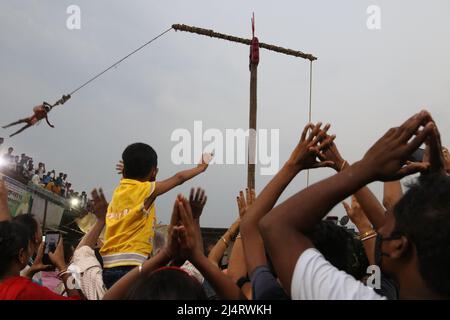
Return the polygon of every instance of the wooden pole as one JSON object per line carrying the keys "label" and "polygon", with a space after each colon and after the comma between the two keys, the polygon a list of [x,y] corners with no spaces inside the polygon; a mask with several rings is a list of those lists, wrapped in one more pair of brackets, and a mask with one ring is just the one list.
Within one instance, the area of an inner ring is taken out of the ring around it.
{"label": "wooden pole", "polygon": [[259,48],[267,49],[271,51],[305,59],[312,61],[317,60],[317,57],[307,53],[259,42],[257,38],[254,35],[254,18],[253,16],[252,23],[253,36],[252,39],[247,39],[220,33],[207,29],[181,24],[173,24],[172,27],[175,31],[182,31],[225,40],[243,44],[250,46],[250,99],[249,122],[248,162],[247,175],[247,187],[250,189],[255,187],[256,147],[257,110],[257,68],[259,60]]}
{"label": "wooden pole", "polygon": [[257,71],[258,63],[250,63],[250,98],[249,121],[249,133],[248,156],[248,162],[247,185],[248,189],[255,189],[255,180],[256,146],[256,139],[257,117]]}

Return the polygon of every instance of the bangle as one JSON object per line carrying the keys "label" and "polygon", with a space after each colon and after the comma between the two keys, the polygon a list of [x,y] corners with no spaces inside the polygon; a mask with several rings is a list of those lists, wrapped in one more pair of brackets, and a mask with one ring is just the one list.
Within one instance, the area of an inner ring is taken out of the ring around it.
{"label": "bangle", "polygon": [[57,274],[57,278],[61,280],[62,280],[62,276],[67,273],[69,272],[70,273],[67,268],[66,268],[62,270]]}
{"label": "bangle", "polygon": [[369,236],[375,235],[378,233],[374,232],[376,231],[372,229],[368,231],[363,233],[364,234],[360,234],[359,237],[360,240],[363,241],[363,239]]}
{"label": "bangle", "polygon": [[377,236],[377,233],[375,233],[370,235],[369,235],[359,240],[361,240],[361,242],[363,242]]}
{"label": "bangle", "polygon": [[221,240],[226,244],[224,245],[228,246],[228,242],[222,235]]}
{"label": "bangle", "polygon": [[344,167],[347,163],[348,162],[344,160],[339,171],[341,171],[345,168]]}

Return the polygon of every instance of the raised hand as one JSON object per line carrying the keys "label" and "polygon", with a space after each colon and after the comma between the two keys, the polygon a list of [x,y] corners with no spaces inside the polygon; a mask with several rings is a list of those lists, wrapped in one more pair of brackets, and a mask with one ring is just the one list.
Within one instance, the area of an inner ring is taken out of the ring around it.
{"label": "raised hand", "polygon": [[426,142],[427,144],[428,154],[430,165],[430,172],[443,172],[445,169],[445,156],[443,152],[443,148],[441,142],[440,134],[438,129],[430,115],[430,119],[434,125],[430,132],[429,137]]}
{"label": "raised hand", "polygon": [[[324,160],[333,162],[334,163],[330,166],[338,172],[342,170],[346,161],[344,160],[339,152],[337,147],[333,140],[327,148],[322,151],[322,153],[324,156]],[[328,134],[327,137],[329,137]]]}
{"label": "raised hand", "polygon": [[200,217],[207,200],[207,196],[205,194],[205,190],[200,188],[194,189],[192,187],[190,191],[189,202],[192,210],[193,218],[198,220]]}
{"label": "raised hand", "polygon": [[106,215],[108,207],[108,202],[107,202],[102,189],[100,188],[98,192],[97,189],[93,189],[91,193],[92,199],[92,207],[93,213],[97,218],[98,220],[102,220],[103,222],[106,218]]}
{"label": "raised hand", "polygon": [[[330,167],[334,165],[333,161],[326,160],[322,150],[326,150],[336,137],[334,136],[327,136],[327,132],[330,127],[329,123],[322,129],[322,123],[320,122],[315,125],[309,123],[304,129],[298,144],[292,153],[288,163],[289,164],[298,171],[306,169],[324,167]],[[312,131],[307,138],[307,134],[310,129]],[[320,161],[316,161],[318,157]]]}
{"label": "raised hand", "polygon": [[116,164],[116,170],[118,174],[123,175],[124,164],[122,160],[120,160],[119,163]]}
{"label": "raised hand", "polygon": [[347,215],[350,219],[360,231],[363,230],[371,229],[373,227],[372,226],[367,217],[361,206],[354,195],[353,195],[351,199],[351,207],[349,204],[344,201],[342,203],[346,211]]}
{"label": "raised hand", "polygon": [[212,153],[204,153],[201,158],[197,167],[202,169],[202,171],[205,171],[207,168],[209,164],[212,160],[214,156],[214,154]]}
{"label": "raised hand", "polygon": [[244,197],[244,191],[240,191],[238,198],[237,196],[237,201],[239,213],[240,218],[242,218],[245,214],[248,208],[252,205],[256,198],[255,190],[246,188],[246,193]]}
{"label": "raised hand", "polygon": [[194,218],[193,217],[191,208],[187,199],[180,195],[179,195],[177,200],[179,217],[181,218],[182,227],[177,230],[179,237],[179,253],[182,258],[191,259],[196,256],[203,254],[199,240],[196,234]]}
{"label": "raised hand", "polygon": [[43,264],[43,258],[45,246],[45,242],[41,242],[41,243],[38,249],[36,256],[32,265],[28,270],[26,275],[30,278],[32,278],[35,273],[48,270],[53,266],[51,265],[47,265]]}
{"label": "raised hand", "polygon": [[419,172],[425,172],[431,164],[422,162],[407,163],[407,160],[410,156],[430,135],[435,130],[436,126],[432,120],[430,114],[426,111],[423,111],[413,116],[401,125],[400,127],[392,128],[370,148],[360,162],[364,167],[371,180],[390,181],[399,180],[405,176]]}
{"label": "raised hand", "polygon": [[168,235],[167,239],[168,239],[165,249],[167,254],[171,259],[177,257],[179,254],[179,243],[180,231],[182,227],[179,225],[180,221],[178,205],[178,196],[174,203],[171,219],[170,223],[168,227]]}

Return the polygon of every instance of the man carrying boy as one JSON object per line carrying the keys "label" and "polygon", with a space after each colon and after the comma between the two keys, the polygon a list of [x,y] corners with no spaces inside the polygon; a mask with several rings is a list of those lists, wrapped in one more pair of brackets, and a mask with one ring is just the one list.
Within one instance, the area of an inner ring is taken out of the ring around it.
{"label": "man carrying boy", "polygon": [[157,154],[151,146],[143,143],[135,143],[128,146],[122,154],[123,166],[123,178],[115,190],[107,211],[106,221],[105,242],[101,250],[104,266],[103,277],[105,285],[108,289],[118,280],[133,268],[142,264],[148,257],[152,251],[152,241],[156,219],[154,202],[157,197],[203,172],[207,169],[211,156],[207,154],[203,155],[202,160],[195,168],[179,172],[171,178],[161,181],[156,181],[156,176],[158,172],[157,163]]}

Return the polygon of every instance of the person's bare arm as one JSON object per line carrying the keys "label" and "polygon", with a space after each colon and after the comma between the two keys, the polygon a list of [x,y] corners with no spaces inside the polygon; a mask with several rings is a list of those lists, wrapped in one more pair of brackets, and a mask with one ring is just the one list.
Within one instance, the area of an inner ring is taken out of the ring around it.
{"label": "person's bare arm", "polygon": [[210,263],[210,261],[204,256],[197,238],[195,235],[195,228],[191,209],[188,200],[182,197],[177,198],[178,204],[179,214],[182,224],[180,231],[179,229],[180,240],[179,247],[180,255],[184,257],[190,261],[205,278],[221,299],[232,300],[237,300],[246,299],[239,287],[219,269]]}
{"label": "person's bare arm", "polygon": [[[381,227],[384,223],[385,219],[385,211],[383,207],[378,200],[370,190],[367,186],[365,186],[359,190],[355,194],[356,198],[367,215],[370,222],[377,228]],[[332,161],[336,164],[332,167],[338,172],[344,170],[349,167],[349,163],[342,157],[334,141],[329,148],[325,149],[324,154],[326,160]]]}
{"label": "person's bare arm", "polygon": [[224,234],[217,242],[213,248],[211,250],[208,256],[208,260],[214,265],[218,267],[219,267],[220,262],[223,257],[225,252],[232,240],[232,239],[237,233],[239,229],[240,221],[240,219],[237,219]]}
{"label": "person's bare arm", "polygon": [[365,186],[359,190],[354,194],[361,207],[365,213],[368,219],[376,230],[383,226],[385,222],[385,212],[386,212],[384,208],[372,192],[367,186]]}
{"label": "person's bare arm", "polygon": [[97,189],[93,189],[91,193],[93,201],[93,212],[97,219],[96,223],[86,235],[82,239],[78,244],[77,249],[78,249],[84,246],[88,246],[94,249],[96,245],[98,239],[106,223],[105,220],[108,207],[108,203],[106,200],[102,189],[100,188],[98,192]]}
{"label": "person's bare arm", "polygon": [[[248,276],[248,273],[246,259],[242,241],[241,233],[239,233],[234,242],[233,247],[231,251],[229,260],[228,265],[228,270],[227,275],[236,283],[240,278]],[[255,198],[255,193],[254,189],[250,190],[247,187],[245,196],[243,191],[240,191],[239,195],[237,198],[238,210],[241,221],[245,215],[248,208],[252,206]],[[251,297],[246,295],[248,299]],[[240,229],[242,225],[242,221],[240,227]]]}
{"label": "person's bare arm", "polygon": [[155,200],[159,196],[165,193],[189,180],[202,173],[207,169],[209,164],[212,159],[213,155],[205,153],[202,157],[197,167],[179,172],[173,176],[165,180],[155,182],[155,190],[146,200],[144,205],[147,210]]}
{"label": "person's bare arm", "polygon": [[[283,191],[297,174],[304,169],[334,166],[334,161],[316,162],[317,153],[308,153],[309,148],[315,148],[321,140],[325,138],[326,133],[331,125],[326,125],[323,130],[320,130],[321,123],[316,125],[310,124],[306,125],[303,131],[299,142],[286,163],[270,182],[265,187],[256,199],[254,203],[248,210],[243,219],[241,227],[241,232],[248,271],[251,275],[256,267],[267,264],[264,244],[258,226],[259,221],[273,208]],[[330,137],[322,143],[321,148],[325,148],[332,143],[334,137]],[[312,131],[308,137],[307,135],[310,128]]]}
{"label": "person's bare arm", "polygon": [[375,240],[373,227],[364,212],[357,200],[355,196],[352,196],[351,206],[344,202],[343,201],[343,205],[345,209],[350,220],[354,223],[358,230],[360,236],[369,236],[368,239],[361,239],[370,265],[374,265],[375,263],[374,250],[375,252]]}
{"label": "person's bare arm", "polygon": [[0,221],[12,220],[10,213],[7,200],[8,192],[8,191],[2,177],[0,177]]}
{"label": "person's bare arm", "polygon": [[208,167],[209,162],[213,159],[211,154],[203,154],[201,159],[198,165],[194,168],[182,171],[179,172],[170,178],[161,181],[157,181],[156,184],[155,196],[161,195],[169,191],[175,187],[182,184],[187,181],[200,174],[204,172]]}
{"label": "person's bare arm", "polygon": [[[49,252],[48,254],[51,261],[56,268],[61,272],[67,271],[67,264],[66,266],[64,255],[63,240],[62,236],[61,236],[58,244],[54,252]],[[70,274],[68,273],[64,273],[61,277],[63,283],[68,296],[71,297],[83,297],[83,295],[76,289],[70,288],[70,290],[67,284],[68,279],[69,281]]]}
{"label": "person's bare arm", "polygon": [[[290,292],[293,273],[299,257],[304,251],[313,246],[312,242],[305,236],[334,206],[366,185],[376,180],[385,181],[397,180],[409,174],[428,170],[429,164],[423,163],[406,164],[406,160],[425,140],[434,126],[427,112],[422,112],[407,120],[402,126],[391,129],[369,149],[362,159],[336,175],[321,181],[299,192],[269,212],[260,222],[260,227],[264,242],[281,281],[285,289]],[[290,244],[285,246],[280,246],[280,243]],[[423,130],[418,130],[423,126]]]}
{"label": "person's bare arm", "polygon": [[400,181],[393,181],[391,182],[384,182],[383,191],[383,204],[386,209],[387,210],[391,210],[394,206],[400,199],[403,195],[403,192],[402,187]]}

